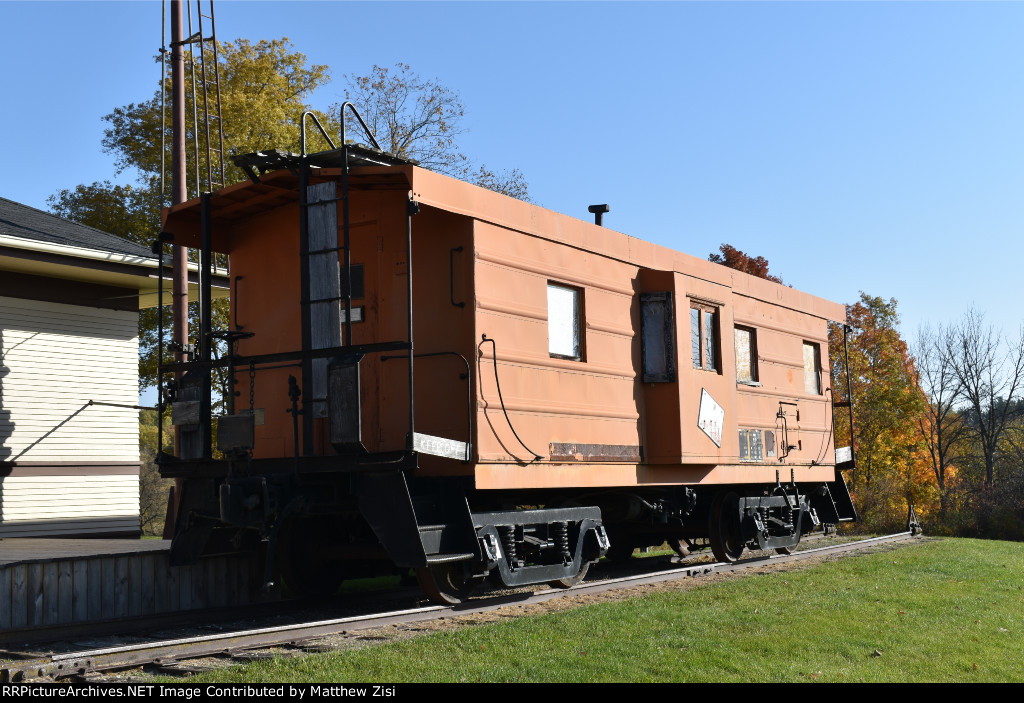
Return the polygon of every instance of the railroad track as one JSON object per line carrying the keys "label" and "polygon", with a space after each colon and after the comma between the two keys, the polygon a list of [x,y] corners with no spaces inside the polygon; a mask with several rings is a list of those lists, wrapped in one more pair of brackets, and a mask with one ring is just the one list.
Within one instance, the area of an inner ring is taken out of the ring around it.
{"label": "railroad track", "polygon": [[83,678],[99,672],[118,670],[153,664],[172,670],[177,662],[215,656],[236,656],[247,651],[276,647],[300,647],[318,638],[348,634],[389,625],[406,625],[447,617],[487,612],[511,605],[537,604],[564,597],[592,594],[719,573],[735,572],[768,564],[800,561],[824,554],[834,555],[861,550],[876,545],[913,539],[915,532],[903,532],[890,535],[804,550],[788,555],[757,556],[732,563],[683,563],[670,569],[585,582],[572,588],[512,594],[478,599],[456,606],[428,606],[364,615],[174,639],[161,640],[99,649],[51,654],[32,659],[0,662],[0,683],[54,680],[71,677]]}

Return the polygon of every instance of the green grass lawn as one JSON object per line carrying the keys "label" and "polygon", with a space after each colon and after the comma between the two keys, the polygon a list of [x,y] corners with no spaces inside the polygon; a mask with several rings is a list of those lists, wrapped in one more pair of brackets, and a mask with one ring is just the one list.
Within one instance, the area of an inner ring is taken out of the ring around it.
{"label": "green grass lawn", "polygon": [[551,614],[467,627],[353,651],[283,659],[228,669],[196,678],[209,681],[432,682],[578,681],[653,682],[723,681],[1024,681],[1024,544],[946,538],[793,570],[754,574],[613,602],[606,602]]}

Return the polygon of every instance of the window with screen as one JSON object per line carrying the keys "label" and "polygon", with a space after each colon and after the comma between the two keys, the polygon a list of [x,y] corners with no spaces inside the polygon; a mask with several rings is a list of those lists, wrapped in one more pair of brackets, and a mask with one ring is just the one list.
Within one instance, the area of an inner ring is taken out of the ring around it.
{"label": "window with screen", "polygon": [[762,435],[760,430],[749,430],[739,429],[739,435],[740,459],[746,461],[763,461],[763,454]]}
{"label": "window with screen", "polygon": [[808,394],[817,395],[821,395],[820,360],[820,348],[817,343],[803,342],[803,360],[805,380],[805,390]]}
{"label": "window with screen", "polygon": [[573,360],[583,360],[582,319],[582,293],[580,289],[549,283],[547,288],[548,308],[548,326],[549,352],[552,357]]}

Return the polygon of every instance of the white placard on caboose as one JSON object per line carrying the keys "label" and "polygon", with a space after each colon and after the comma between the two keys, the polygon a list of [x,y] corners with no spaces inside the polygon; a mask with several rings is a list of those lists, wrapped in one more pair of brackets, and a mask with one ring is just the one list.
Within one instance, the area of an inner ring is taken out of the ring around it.
{"label": "white placard on caboose", "polygon": [[698,418],[698,426],[720,449],[724,422],[724,409],[711,396],[706,389],[702,389],[702,393]]}

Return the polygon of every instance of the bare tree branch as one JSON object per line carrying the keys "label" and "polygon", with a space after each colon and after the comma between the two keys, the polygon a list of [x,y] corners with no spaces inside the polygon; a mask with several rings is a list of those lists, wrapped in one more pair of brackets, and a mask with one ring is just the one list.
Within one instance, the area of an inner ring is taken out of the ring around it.
{"label": "bare tree branch", "polygon": [[983,454],[986,475],[985,482],[990,487],[995,484],[995,468],[999,458],[1000,441],[1014,415],[1015,401],[1019,396],[1024,378],[1024,327],[1015,343],[1009,343],[999,331],[985,322],[983,314],[971,308],[957,326],[948,328],[943,343],[943,353],[958,382],[960,394],[971,413],[971,424]]}

